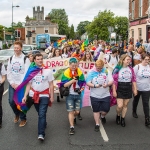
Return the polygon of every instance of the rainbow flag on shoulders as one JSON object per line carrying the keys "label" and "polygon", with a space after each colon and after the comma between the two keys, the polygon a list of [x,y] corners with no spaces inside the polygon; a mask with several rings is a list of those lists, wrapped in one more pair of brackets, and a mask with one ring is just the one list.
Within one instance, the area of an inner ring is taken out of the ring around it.
{"label": "rainbow flag on shoulders", "polygon": [[24,113],[28,113],[26,112],[30,109],[25,105],[27,104],[22,103],[22,99],[23,99],[27,83],[34,77],[43,69],[41,68],[39,68],[39,67],[34,64],[36,63],[31,63],[31,65],[30,65],[26,74],[23,81],[17,88],[15,91],[13,98],[15,102],[16,106],[17,104],[17,109],[18,109]]}

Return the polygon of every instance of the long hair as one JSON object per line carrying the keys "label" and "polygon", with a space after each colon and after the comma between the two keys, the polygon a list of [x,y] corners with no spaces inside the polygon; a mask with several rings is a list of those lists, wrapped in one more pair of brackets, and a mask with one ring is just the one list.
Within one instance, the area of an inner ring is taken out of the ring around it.
{"label": "long hair", "polygon": [[[64,51],[66,55],[67,53],[68,55],[68,52],[67,47],[64,47],[62,50],[62,54],[64,54]],[[64,49],[66,49],[66,53],[64,50]]]}
{"label": "long hair", "polygon": [[112,74],[115,74],[119,72],[123,66],[123,62],[127,57],[131,57],[127,54],[123,54],[120,58],[120,59],[118,63],[114,69]]}
{"label": "long hair", "polygon": [[56,51],[58,50],[59,52],[59,56],[61,56],[60,50],[58,49],[55,49],[53,55],[52,53],[52,57],[56,57]]}
{"label": "long hair", "polygon": [[83,56],[82,61],[86,61],[87,57],[86,59],[86,55],[88,52],[90,56],[90,60],[92,63],[92,57],[90,51],[86,51]]}

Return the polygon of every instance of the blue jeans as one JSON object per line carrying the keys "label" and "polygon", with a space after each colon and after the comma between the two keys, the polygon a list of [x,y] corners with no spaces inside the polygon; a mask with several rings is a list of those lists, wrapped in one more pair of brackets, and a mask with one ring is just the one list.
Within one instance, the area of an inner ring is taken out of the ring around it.
{"label": "blue jeans", "polygon": [[80,111],[81,107],[81,96],[79,95],[74,95],[68,94],[70,95],[66,97],[66,107],[68,112],[74,111],[77,110],[75,111]]}
{"label": "blue jeans", "polygon": [[9,86],[9,99],[8,100],[11,107],[15,115],[20,117],[20,120],[26,120],[26,115],[24,113],[17,109],[16,105],[13,99],[13,94],[14,96],[15,89],[12,88],[10,84]]}
{"label": "blue jeans", "polygon": [[38,135],[42,135],[45,136],[46,121],[46,115],[49,102],[49,97],[40,97],[39,102],[38,104],[34,104],[35,108],[38,113]]}

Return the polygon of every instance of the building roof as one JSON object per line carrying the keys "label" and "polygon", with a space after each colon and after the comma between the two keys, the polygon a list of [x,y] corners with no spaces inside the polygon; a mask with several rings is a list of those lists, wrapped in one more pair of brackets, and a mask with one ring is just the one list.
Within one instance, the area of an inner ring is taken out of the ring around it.
{"label": "building roof", "polygon": [[26,20],[25,27],[30,26],[47,26],[58,27],[58,24],[52,23],[51,21],[47,20],[37,20],[39,21],[35,20],[28,20],[27,22]]}

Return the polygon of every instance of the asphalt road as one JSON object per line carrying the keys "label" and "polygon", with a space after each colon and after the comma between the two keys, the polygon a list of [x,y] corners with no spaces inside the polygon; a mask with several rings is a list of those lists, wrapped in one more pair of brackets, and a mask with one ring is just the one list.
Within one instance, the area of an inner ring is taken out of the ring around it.
{"label": "asphalt road", "polygon": [[[106,118],[108,122],[103,126],[102,131],[102,136],[100,132],[94,132],[94,126],[95,126],[91,108],[89,107],[83,108],[81,113],[83,120],[81,121],[77,120],[77,124],[75,127],[75,135],[71,136],[69,134],[69,126],[65,104],[65,100],[61,100],[61,103],[54,102],[52,107],[48,109],[47,115],[47,119],[48,125],[46,130],[46,134],[45,141],[41,142],[37,140],[37,125],[38,117],[34,107],[34,105],[27,114],[27,119],[28,121],[25,127],[20,128],[18,124],[14,124],[13,121],[14,115],[9,105],[8,100],[8,91],[3,98],[3,109],[4,113],[3,118],[3,126],[0,130],[0,150],[150,150],[150,128],[144,126],[144,116],[141,102],[139,103],[138,112],[139,118],[137,119],[133,118],[131,109],[132,101],[131,99],[129,107],[126,118],[126,127],[124,128],[115,124],[115,116],[116,118],[115,106],[111,108],[109,113]],[[5,85],[5,91],[9,87],[7,82]],[[108,142],[104,142],[103,138],[108,138],[109,140]]]}

